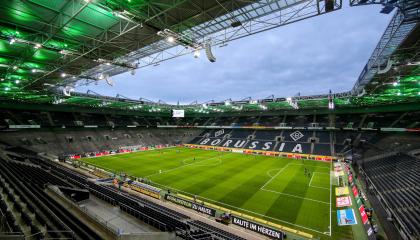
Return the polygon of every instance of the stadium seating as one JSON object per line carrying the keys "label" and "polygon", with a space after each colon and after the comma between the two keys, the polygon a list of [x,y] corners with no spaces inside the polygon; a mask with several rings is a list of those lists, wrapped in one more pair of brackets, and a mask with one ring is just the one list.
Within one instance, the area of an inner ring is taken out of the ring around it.
{"label": "stadium seating", "polygon": [[127,212],[149,224],[161,230],[166,231],[185,230],[189,227],[181,220],[186,217],[166,208],[151,203],[143,199],[141,202],[137,199],[127,195],[112,188],[113,187],[99,185],[92,182],[88,182],[89,187],[89,191],[100,198],[108,198],[104,200],[110,201],[112,199],[111,203],[119,205],[122,210]]}
{"label": "stadium seating", "polygon": [[75,130],[73,129],[63,129],[59,128],[54,130],[41,129],[26,131],[17,131],[4,133],[0,133],[0,136],[8,136],[1,139],[7,139],[7,143],[17,146],[21,146],[30,147],[38,152],[46,152],[57,155],[70,154],[77,154],[89,152],[98,152],[108,150],[115,150],[127,146],[151,146],[165,144],[177,144],[183,142],[187,142],[198,134],[199,130],[191,129],[171,129],[167,130],[157,129],[138,128],[128,129],[118,129],[110,130],[101,128],[89,129],[84,128]]}
{"label": "stadium seating", "polygon": [[363,168],[377,190],[381,194],[388,205],[406,226],[414,237],[420,237],[420,219],[419,215],[420,201],[420,195],[418,189],[418,184],[420,180],[420,161],[417,159],[408,155],[402,154],[398,154],[376,159],[362,163]]}
{"label": "stadium seating", "polygon": [[[24,181],[21,177],[29,172],[23,172],[15,168],[17,166],[12,166],[5,162],[4,160],[0,159],[0,173],[3,178],[7,180],[9,186],[13,186],[13,192],[19,196],[20,201],[22,201],[30,212],[35,214],[35,217],[30,219],[23,217],[30,228],[32,234],[37,234],[40,239],[44,238],[43,234],[39,234],[40,230],[37,225],[40,224],[46,226],[47,232],[45,233],[47,237],[58,237],[71,238],[74,233],[68,226],[68,222],[63,220],[55,214],[57,213],[53,210],[57,207],[38,187],[30,182]],[[64,213],[62,209],[60,213]]]}
{"label": "stadium seating", "polygon": [[[216,129],[212,130],[206,130],[197,137],[190,141],[191,144],[213,146],[259,150],[285,152],[309,154],[314,154],[328,156],[332,155],[330,147],[330,139],[329,132],[321,132],[319,138],[321,143],[317,143],[309,141],[314,136],[315,132],[306,130],[236,130],[238,129],[230,130],[225,129],[223,134],[216,137],[216,133],[220,132],[222,129]],[[249,136],[253,136],[250,140]]]}

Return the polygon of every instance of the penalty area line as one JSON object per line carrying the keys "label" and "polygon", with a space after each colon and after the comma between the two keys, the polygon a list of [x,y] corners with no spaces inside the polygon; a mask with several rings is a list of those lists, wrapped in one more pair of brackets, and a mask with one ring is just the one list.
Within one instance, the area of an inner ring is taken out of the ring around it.
{"label": "penalty area line", "polygon": [[309,187],[317,188],[326,190],[330,190],[330,188],[328,188],[316,186],[311,185],[311,183],[315,174],[315,173],[322,174],[326,174],[330,175],[329,173],[319,172],[313,172],[313,173],[310,180],[309,185]]}
{"label": "penalty area line", "polygon": [[320,203],[329,205],[331,203],[327,202],[326,202],[314,199],[302,197],[300,196],[289,194],[276,191],[268,189],[261,188],[260,190],[274,193],[281,195],[289,196],[292,197],[301,199],[311,201]]}

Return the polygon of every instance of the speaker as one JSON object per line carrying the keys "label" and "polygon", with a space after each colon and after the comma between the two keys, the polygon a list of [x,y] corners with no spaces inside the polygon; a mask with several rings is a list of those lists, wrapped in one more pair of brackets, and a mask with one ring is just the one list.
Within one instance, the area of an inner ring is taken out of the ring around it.
{"label": "speaker", "polygon": [[211,49],[211,45],[208,43],[205,44],[205,49],[206,55],[209,61],[211,62],[215,62],[216,60],[215,56],[213,54]]}

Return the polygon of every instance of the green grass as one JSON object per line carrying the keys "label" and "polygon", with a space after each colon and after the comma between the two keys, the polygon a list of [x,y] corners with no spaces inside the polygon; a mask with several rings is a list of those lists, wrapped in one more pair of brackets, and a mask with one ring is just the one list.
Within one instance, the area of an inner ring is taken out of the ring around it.
{"label": "green grass", "polygon": [[[202,199],[212,202],[224,207],[268,220],[272,222],[310,233],[323,239],[332,239],[325,234],[330,232],[330,163],[265,156],[260,156],[182,148],[170,148],[172,149],[157,150],[83,159],[84,161],[106,169],[139,177],[146,177],[156,184],[197,196]],[[309,169],[311,176],[305,176],[304,172],[305,168]],[[345,238],[350,237],[344,234]]]}

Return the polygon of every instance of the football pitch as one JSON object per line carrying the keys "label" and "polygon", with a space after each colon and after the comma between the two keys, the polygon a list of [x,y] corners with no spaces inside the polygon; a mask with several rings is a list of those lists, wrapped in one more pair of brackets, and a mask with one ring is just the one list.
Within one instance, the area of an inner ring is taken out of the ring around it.
{"label": "football pitch", "polygon": [[[178,192],[190,195],[197,195],[199,199],[230,209],[234,210],[292,228],[324,236],[331,234],[331,196],[330,163],[307,160],[301,160],[278,157],[252,155],[177,147],[171,148],[92,158],[84,158],[83,161],[116,173],[122,172],[130,175],[149,179],[155,184],[164,189],[170,188]],[[306,168],[310,174],[305,174]]]}

